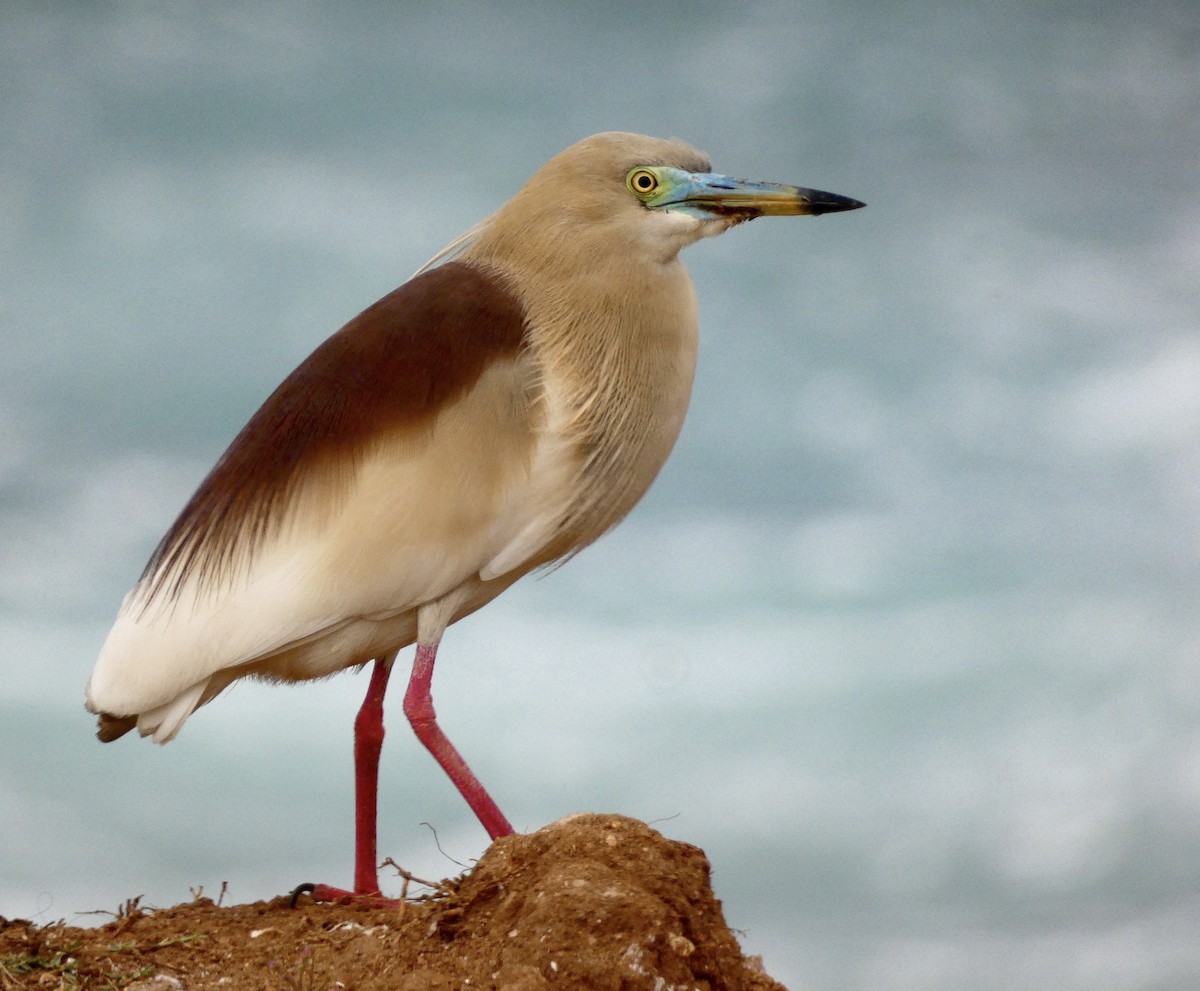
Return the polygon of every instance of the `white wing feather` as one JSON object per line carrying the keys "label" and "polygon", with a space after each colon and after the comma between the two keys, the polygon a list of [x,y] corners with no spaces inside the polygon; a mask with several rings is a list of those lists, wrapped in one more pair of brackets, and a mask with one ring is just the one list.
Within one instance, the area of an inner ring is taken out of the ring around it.
{"label": "white wing feather", "polygon": [[[498,577],[494,561],[501,560],[507,573],[533,557],[543,544],[522,540],[524,559],[514,554],[514,535],[548,532],[541,517],[562,468],[535,450],[529,433],[499,439],[494,432],[483,442],[473,423],[506,385],[501,371],[487,373],[468,398],[439,419],[432,432],[417,445],[408,439],[380,448],[360,466],[346,494],[334,506],[314,505],[292,516],[280,532],[259,547],[250,565],[218,590],[205,590],[189,579],[175,597],[145,599],[146,581],[129,593],[103,647],[88,689],[89,707],[118,716],[141,715],[140,729],[153,731],[158,742],[169,739],[204,697],[211,679],[227,685],[229,669],[287,680],[321,677],[403,646],[415,637],[416,610],[468,581]],[[512,581],[497,582],[496,594]]]}

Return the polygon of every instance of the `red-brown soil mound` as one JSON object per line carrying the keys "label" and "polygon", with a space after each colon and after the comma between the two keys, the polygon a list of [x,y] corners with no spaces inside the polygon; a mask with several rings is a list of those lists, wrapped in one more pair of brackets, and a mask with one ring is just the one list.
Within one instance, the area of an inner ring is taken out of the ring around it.
{"label": "red-brown soil mound", "polygon": [[592,989],[616,991],[785,991],[742,953],[710,888],[709,863],[699,848],[668,840],[636,819],[588,814],[563,819],[534,833],[501,838],[463,877],[440,883],[432,894],[384,908],[355,904],[317,905],[303,895],[294,909],[288,899],[222,908],[205,898],[164,910],[143,909],[134,900],[115,921],[94,929],[0,920],[0,988],[109,988],[130,991],[284,989],[311,991],[420,991]]}

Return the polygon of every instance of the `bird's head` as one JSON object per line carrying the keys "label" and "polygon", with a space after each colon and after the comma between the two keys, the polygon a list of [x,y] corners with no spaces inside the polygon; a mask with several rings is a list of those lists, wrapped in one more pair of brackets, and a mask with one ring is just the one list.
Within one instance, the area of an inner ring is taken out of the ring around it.
{"label": "bird's head", "polygon": [[494,260],[519,257],[542,272],[564,260],[575,273],[587,269],[580,256],[596,264],[616,256],[671,261],[683,247],[756,217],[813,215],[857,209],[865,204],[849,197],[791,185],[735,178],[712,172],[708,157],[685,143],[622,132],[606,132],[583,139],[560,153],[539,169],[507,204],[440,255],[435,262],[452,251]]}

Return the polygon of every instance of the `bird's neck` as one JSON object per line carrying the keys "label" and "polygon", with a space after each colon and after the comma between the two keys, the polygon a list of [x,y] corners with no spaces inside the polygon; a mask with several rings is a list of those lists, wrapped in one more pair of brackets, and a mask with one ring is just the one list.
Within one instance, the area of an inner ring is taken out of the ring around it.
{"label": "bird's neck", "polygon": [[[530,313],[530,341],[540,362],[550,404],[560,404],[566,434],[583,460],[580,511],[598,536],[625,516],[653,482],[678,437],[690,397],[697,353],[697,328],[694,292],[684,267],[677,260],[654,278],[646,280],[644,271],[618,273],[617,277],[574,279],[562,286],[561,297],[534,303]],[[601,516],[590,517],[592,506],[604,506]]]}
{"label": "bird's neck", "polygon": [[528,354],[534,363],[545,432],[568,453],[575,482],[566,515],[573,549],[586,545],[622,519],[649,488],[678,437],[690,397],[697,352],[697,316],[694,289],[685,268],[677,257],[665,264],[608,254],[592,266],[559,265],[548,259],[535,273],[489,258],[489,265],[515,290],[525,311]]}

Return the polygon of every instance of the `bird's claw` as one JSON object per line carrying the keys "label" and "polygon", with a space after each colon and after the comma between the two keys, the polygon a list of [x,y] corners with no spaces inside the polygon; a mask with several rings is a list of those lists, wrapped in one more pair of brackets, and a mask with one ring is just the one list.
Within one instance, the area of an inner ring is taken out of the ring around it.
{"label": "bird's claw", "polygon": [[307,882],[299,885],[292,890],[289,902],[289,907],[295,909],[300,895],[307,893],[312,894],[316,891],[317,885],[313,883]]}
{"label": "bird's claw", "polygon": [[352,903],[374,908],[383,908],[394,907],[402,903],[403,899],[392,899],[384,897],[378,890],[370,892],[356,892],[324,884],[304,883],[297,886],[291,893],[289,902],[290,908],[296,908],[301,895],[309,894],[315,903]]}

